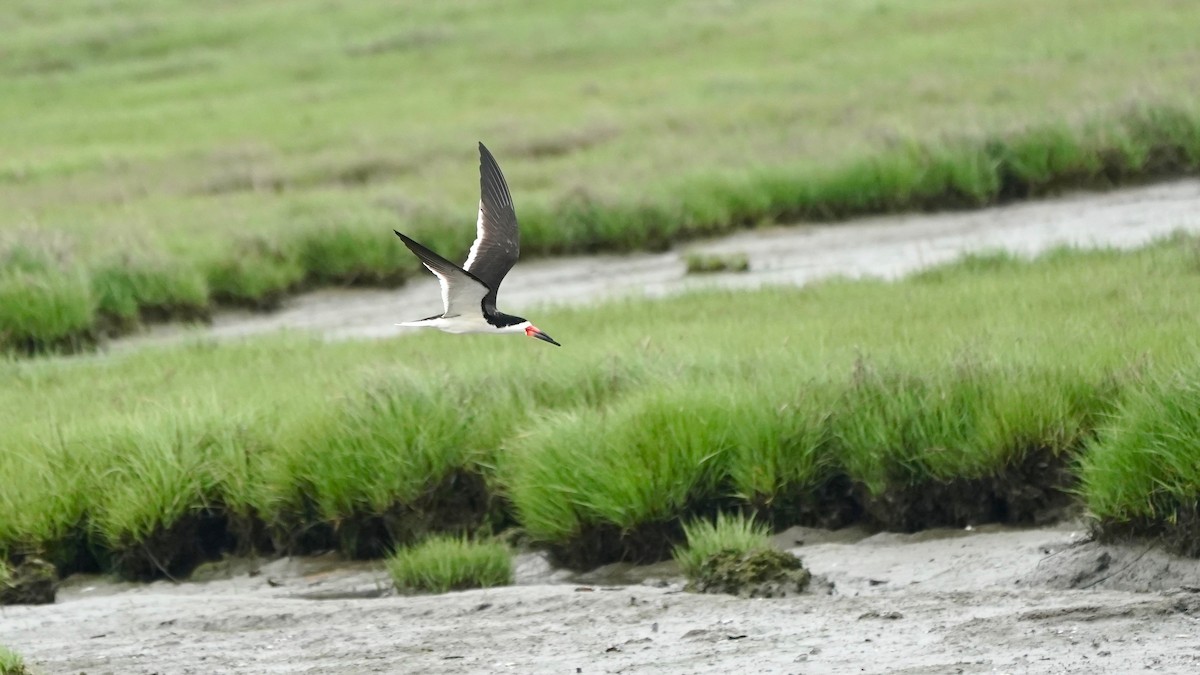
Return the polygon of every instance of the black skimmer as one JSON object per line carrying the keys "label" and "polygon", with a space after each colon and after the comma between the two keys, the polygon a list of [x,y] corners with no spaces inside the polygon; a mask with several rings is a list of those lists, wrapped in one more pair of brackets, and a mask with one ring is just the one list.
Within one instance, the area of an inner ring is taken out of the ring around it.
{"label": "black skimmer", "polygon": [[519,258],[519,233],[517,220],[508,186],[495,159],[483,144],[479,142],[481,195],[477,223],[477,235],[463,267],[458,266],[398,231],[393,231],[404,243],[440,281],[444,312],[425,319],[397,324],[403,326],[437,328],[448,333],[475,333],[522,334],[560,346],[558,342],[524,318],[503,313],[496,309],[497,295],[500,283]]}

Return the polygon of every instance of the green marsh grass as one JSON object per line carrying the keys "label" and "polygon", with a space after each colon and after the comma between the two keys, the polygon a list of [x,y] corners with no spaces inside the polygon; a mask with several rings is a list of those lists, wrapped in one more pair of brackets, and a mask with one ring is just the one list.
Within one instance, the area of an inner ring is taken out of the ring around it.
{"label": "green marsh grass", "polygon": [[[226,515],[226,497],[245,484],[255,446],[252,420],[218,414],[202,400],[180,411],[170,411],[150,408],[100,433],[100,441],[90,449],[104,459],[108,469],[96,477],[92,487],[104,494],[93,501],[89,517],[94,534],[107,549],[120,552],[113,562],[121,574],[132,577],[152,577],[162,573],[174,575],[185,571],[212,551],[207,551],[197,524],[216,513]],[[227,505],[236,514],[237,504]]]}
{"label": "green marsh grass", "polygon": [[25,351],[40,351],[49,349],[64,348],[72,351],[93,341],[97,318],[97,301],[92,295],[86,276],[64,270],[27,271],[19,269],[0,269],[0,343],[7,347]]}
{"label": "green marsh grass", "polygon": [[1132,389],[1115,412],[1102,424],[1100,433],[1080,462],[1081,492],[1088,508],[1100,521],[1103,527],[1118,533],[1135,533],[1140,529],[1164,533],[1172,546],[1192,555],[1200,554],[1196,533],[1200,522],[1200,387],[1196,383],[1197,367],[1193,364],[1174,375]]}
{"label": "green marsh grass", "polygon": [[872,493],[881,494],[897,487],[912,487],[924,480],[947,481],[957,478],[975,478],[1019,462],[1023,453],[1044,449],[1056,454],[1070,451],[1086,437],[1086,421],[1103,409],[1103,403],[1096,400],[1102,374],[1070,369],[1016,367],[967,361],[948,365],[924,376],[908,372],[878,372],[867,364],[858,369],[837,408],[847,412],[834,417],[831,433],[839,463]]}
{"label": "green marsh grass", "polygon": [[[524,254],[664,248],[674,241],[767,222],[903,209],[974,206],[1011,198],[1195,172],[1200,160],[1192,31],[1200,9],[1166,0],[1092,2],[1082,15],[1072,3],[987,0],[957,7],[926,1],[882,6],[873,0],[682,5],[673,1],[568,5],[542,1],[502,14],[490,3],[360,2],[332,8],[319,0],[299,0],[286,6],[255,0],[213,13],[178,0],[98,7],[86,0],[62,0],[52,9],[13,13],[0,80],[0,118],[8,132],[0,141],[0,228],[27,243],[62,236],[79,258],[34,276],[0,263],[0,348],[21,350],[84,347],[98,332],[133,329],[138,318],[201,316],[213,303],[271,307],[285,295],[316,284],[398,284],[418,267],[388,230],[404,229],[441,252],[466,250],[478,196],[474,140],[486,140],[506,169],[522,220]],[[448,81],[419,77],[430,68],[454,75]]]}
{"label": "green marsh grass", "polygon": [[274,308],[284,296],[301,287],[305,280],[305,271],[301,264],[294,244],[280,245],[260,237],[238,239],[231,255],[221,259],[209,268],[207,276],[214,301],[226,304],[266,309]]}
{"label": "green marsh grass", "polygon": [[496,541],[473,541],[461,536],[435,536],[413,546],[396,550],[385,562],[396,589],[403,591],[442,593],[455,590],[511,585],[513,578],[511,551],[503,543]]}
{"label": "green marsh grass", "polygon": [[736,515],[719,512],[713,520],[700,519],[683,524],[686,545],[677,546],[672,554],[685,576],[690,579],[697,578],[706,562],[716,554],[726,552],[743,555],[773,548],[769,538],[770,532],[767,526],[741,514]]}
{"label": "green marsh grass", "polygon": [[696,253],[690,253],[685,258],[686,269],[689,274],[697,274],[721,272],[744,272],[749,270],[749,260],[745,254],[717,255],[711,255]]}
{"label": "green marsh grass", "polygon": [[[390,377],[377,377],[365,383],[364,391],[331,402],[327,408],[316,413],[277,443],[277,449],[266,463],[263,490],[269,503],[263,505],[268,511],[286,504],[285,512],[305,515],[338,531],[342,549],[358,554],[373,544],[357,541],[364,520],[378,519],[389,532],[389,538],[403,542],[423,532],[412,532],[395,511],[432,511],[436,505],[425,504],[443,482],[460,478],[447,489],[460,493],[471,489],[457,474],[480,473],[477,467],[496,441],[488,436],[485,423],[476,423],[469,411],[477,409],[465,387],[439,379],[425,381],[413,374],[399,372]],[[479,409],[478,416],[495,416],[496,410]],[[440,515],[432,512],[419,514],[432,519]],[[281,522],[285,530],[296,522]],[[464,411],[462,415],[446,414],[453,410]],[[445,514],[452,523],[455,514]]]}
{"label": "green marsh grass", "polygon": [[724,469],[729,419],[722,411],[727,399],[720,392],[655,388],[643,394],[633,394],[606,408],[564,412],[546,417],[538,426],[508,446],[500,465],[501,483],[506,485],[519,519],[532,537],[549,541],[565,541],[579,536],[589,527],[606,524],[627,531],[641,525],[668,523],[692,501],[712,497]]}
{"label": "green marsh grass", "polygon": [[20,654],[8,647],[0,644],[0,675],[28,675],[29,671],[26,666],[23,658]]}
{"label": "green marsh grass", "polygon": [[210,293],[206,277],[197,268],[177,265],[170,267],[161,262],[125,257],[95,271],[91,278],[91,290],[96,295],[97,310],[101,317],[114,322],[113,330],[120,331],[137,326],[143,316],[153,319],[184,319],[206,317],[209,311]]}
{"label": "green marsh grass", "polygon": [[[188,529],[226,519],[225,546],[262,544],[255,532],[269,531],[276,551],[309,533],[332,532],[320,545],[379,552],[437,531],[471,531],[482,525],[519,525],[535,540],[566,551],[599,543],[630,553],[656,542],[668,554],[684,519],[724,509],[752,511],[779,527],[853,504],[865,505],[868,522],[903,528],[878,514],[922,507],[918,497],[972,484],[990,498],[1027,484],[1049,494],[1073,488],[1048,484],[1028,460],[1051,461],[1070,476],[1104,447],[1092,439],[1145,387],[1193,367],[1200,343],[1194,325],[1200,289],[1196,239],[1180,236],[1134,252],[1057,250],[1031,262],[1012,256],[982,255],[898,282],[833,280],[808,287],[697,293],[652,302],[628,300],[593,308],[547,310],[540,322],[571,347],[550,351],[530,340],[424,334],[392,340],[330,343],[286,333],[230,343],[200,342],[105,355],[0,361],[0,477],[0,558],[39,553],[64,569],[142,563],[147,550],[161,562],[196,550]],[[1137,492],[1113,492],[1102,509],[1099,483],[1089,478],[1075,487],[1096,513],[1120,514]],[[1157,491],[1155,517],[1169,512],[1194,477],[1168,472],[1147,480],[1180,487]],[[952,524],[957,515],[932,511],[905,523]],[[448,472],[471,490],[439,490]],[[1132,462],[1133,445],[1115,449],[1116,465]],[[1010,513],[983,512],[983,519],[1020,518]],[[722,316],[698,331],[697,317]]]}

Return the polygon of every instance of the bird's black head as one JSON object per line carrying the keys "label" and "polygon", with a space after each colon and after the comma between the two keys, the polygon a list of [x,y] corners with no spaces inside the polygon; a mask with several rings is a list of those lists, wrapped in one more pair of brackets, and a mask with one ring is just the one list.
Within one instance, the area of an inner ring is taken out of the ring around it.
{"label": "bird's black head", "polygon": [[505,314],[500,312],[495,312],[487,315],[488,322],[505,332],[524,332],[527,336],[548,342],[557,346],[562,345],[535,326],[528,320],[523,317]]}

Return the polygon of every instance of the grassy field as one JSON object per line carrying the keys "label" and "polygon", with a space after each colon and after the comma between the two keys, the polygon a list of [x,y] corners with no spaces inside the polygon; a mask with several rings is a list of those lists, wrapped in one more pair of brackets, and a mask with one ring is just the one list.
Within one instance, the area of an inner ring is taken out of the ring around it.
{"label": "grassy field", "polygon": [[0,75],[0,345],[10,349],[78,348],[107,332],[127,330],[145,317],[204,316],[216,302],[266,305],[306,284],[400,284],[416,265],[388,231],[400,227],[446,251],[466,249],[477,196],[475,140],[488,141],[513,185],[527,253],[663,247],[668,241],[771,220],[907,208],[968,206],[1075,185],[1099,185],[1192,171],[1200,165],[1200,115],[1196,111],[1199,7],[1170,0],[981,1],[972,3],[847,1],[572,3],[391,2],[255,1],[203,7],[181,1],[109,3],[65,0],[11,4]]}
{"label": "grassy field", "polygon": [[[657,302],[631,301],[597,308],[549,311],[541,322],[569,347],[552,351],[527,340],[433,334],[383,341],[328,344],[287,334],[223,345],[202,343],[102,356],[14,360],[0,365],[0,477],[0,552],[11,558],[38,552],[67,569],[103,567],[134,577],[182,573],[199,558],[232,548],[302,551],[336,546],[356,555],[380,555],[438,532],[484,533],[516,525],[573,564],[669,555],[686,519],[746,507],[771,524],[865,522],[898,530],[989,521],[1032,522],[1076,496],[1114,532],[1123,523],[1146,523],[1170,533],[1200,494],[1195,471],[1200,424],[1190,406],[1200,338],[1194,326],[1200,295],[1200,242],[1180,237],[1135,253],[1057,251],[1030,264],[1006,255],[982,255],[896,283],[832,281],[806,288],[689,295]],[[698,332],[695,316],[725,316]]]}

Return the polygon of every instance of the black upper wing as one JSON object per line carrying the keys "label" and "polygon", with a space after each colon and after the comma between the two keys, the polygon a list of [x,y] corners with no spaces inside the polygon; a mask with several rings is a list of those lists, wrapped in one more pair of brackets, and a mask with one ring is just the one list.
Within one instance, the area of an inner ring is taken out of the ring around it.
{"label": "black upper wing", "polygon": [[491,292],[488,299],[494,305],[500,283],[516,262],[519,255],[519,233],[517,220],[511,196],[505,179],[493,156],[483,144],[479,142],[480,162],[480,182],[481,194],[477,224],[477,237],[473,244],[463,268],[489,287]]}

